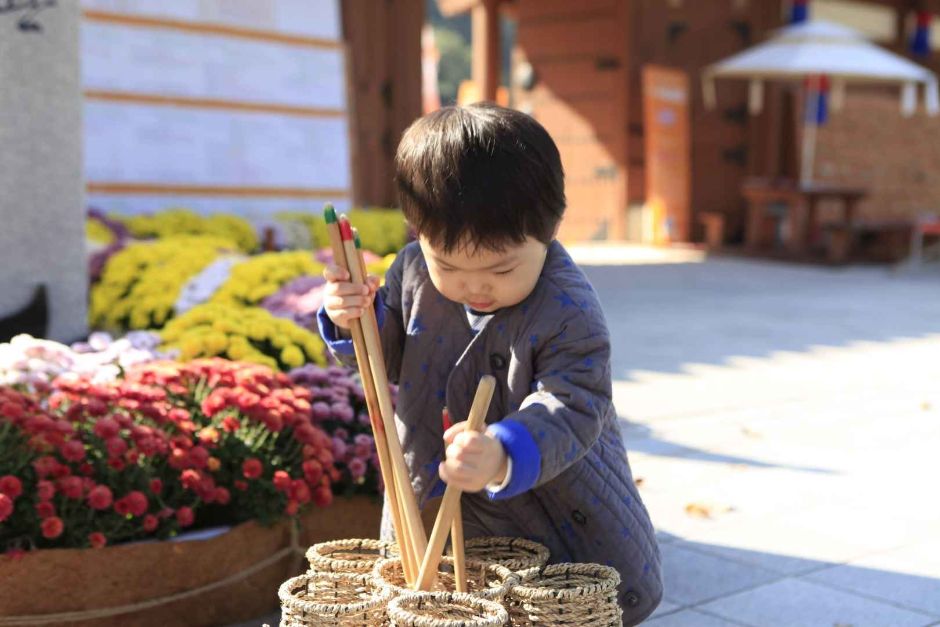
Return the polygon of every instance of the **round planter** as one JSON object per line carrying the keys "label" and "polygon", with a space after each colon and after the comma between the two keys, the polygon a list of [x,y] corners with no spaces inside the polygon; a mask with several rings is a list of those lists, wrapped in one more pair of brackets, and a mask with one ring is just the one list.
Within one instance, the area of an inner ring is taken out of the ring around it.
{"label": "round planter", "polygon": [[146,627],[223,625],[248,620],[278,608],[277,590],[281,583],[305,570],[303,553],[310,544],[348,536],[377,537],[381,511],[380,501],[367,497],[337,498],[329,508],[312,510],[300,517],[296,553],[285,552],[278,559],[271,558],[292,545],[291,521],[285,519],[268,528],[249,521],[211,538],[182,541],[136,543],[96,549],[56,549],[33,551],[16,560],[0,559],[0,625],[61,625],[71,627],[113,627],[131,625]]}

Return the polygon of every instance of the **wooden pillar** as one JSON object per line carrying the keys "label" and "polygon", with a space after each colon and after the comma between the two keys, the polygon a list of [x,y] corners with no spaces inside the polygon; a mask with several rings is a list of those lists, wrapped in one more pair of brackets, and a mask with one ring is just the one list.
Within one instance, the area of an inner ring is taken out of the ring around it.
{"label": "wooden pillar", "polygon": [[478,89],[481,100],[495,101],[496,93],[500,80],[500,34],[498,5],[500,0],[481,0],[472,8],[472,78]]}
{"label": "wooden pillar", "polygon": [[341,3],[344,34],[349,53],[348,59],[350,80],[348,98],[350,102],[353,164],[354,204],[364,206],[374,205],[391,206],[397,203],[393,179],[393,159],[402,132],[413,120],[421,115],[421,55],[420,33],[424,20],[423,0],[345,0]]}

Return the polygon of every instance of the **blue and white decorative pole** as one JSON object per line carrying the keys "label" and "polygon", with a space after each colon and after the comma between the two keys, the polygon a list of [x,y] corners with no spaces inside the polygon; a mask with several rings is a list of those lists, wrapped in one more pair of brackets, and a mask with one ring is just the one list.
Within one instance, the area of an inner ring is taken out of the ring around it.
{"label": "blue and white decorative pole", "polygon": [[910,49],[913,54],[920,56],[926,56],[931,52],[930,37],[930,31],[932,19],[931,12],[924,10],[920,10],[916,12],[916,24],[914,33],[910,41]]}
{"label": "blue and white decorative pole", "polygon": [[802,23],[808,20],[809,16],[808,0],[793,0],[791,8],[791,18],[790,20],[791,24],[795,24]]}

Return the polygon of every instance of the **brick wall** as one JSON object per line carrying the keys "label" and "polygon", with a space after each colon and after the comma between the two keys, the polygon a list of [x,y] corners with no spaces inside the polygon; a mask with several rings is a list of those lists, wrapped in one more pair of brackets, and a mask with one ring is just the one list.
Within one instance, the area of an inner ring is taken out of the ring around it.
{"label": "brick wall", "polygon": [[867,218],[888,219],[912,218],[922,211],[940,212],[940,117],[928,118],[922,111],[910,118],[901,117],[899,106],[899,97],[896,90],[850,90],[843,111],[831,115],[827,124],[820,129],[815,172],[816,179],[852,184],[859,183],[871,189],[871,195],[860,207],[860,215]]}

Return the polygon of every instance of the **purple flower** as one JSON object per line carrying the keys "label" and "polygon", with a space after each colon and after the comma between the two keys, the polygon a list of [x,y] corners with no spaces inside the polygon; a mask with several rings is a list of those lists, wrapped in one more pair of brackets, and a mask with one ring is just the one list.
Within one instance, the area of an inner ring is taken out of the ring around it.
{"label": "purple flower", "polygon": [[331,406],[321,401],[313,402],[312,411],[314,419],[318,421],[326,420],[330,418],[332,414]]}
{"label": "purple flower", "polygon": [[297,324],[305,328],[314,328],[316,314],[322,303],[325,280],[320,277],[306,275],[298,277],[282,286],[280,290],[263,300],[261,306],[277,317],[292,319]]}
{"label": "purple flower", "polygon": [[355,415],[353,410],[347,403],[334,403],[331,407],[334,417],[345,423],[351,423]]}
{"label": "purple flower", "polygon": [[367,467],[365,461],[359,457],[355,457],[348,462],[348,468],[353,478],[358,479],[364,475]]}
{"label": "purple flower", "polygon": [[89,207],[87,213],[88,217],[99,221],[113,233],[117,242],[122,242],[130,238],[130,233],[126,226],[121,222],[110,218],[99,209],[93,207]]}

